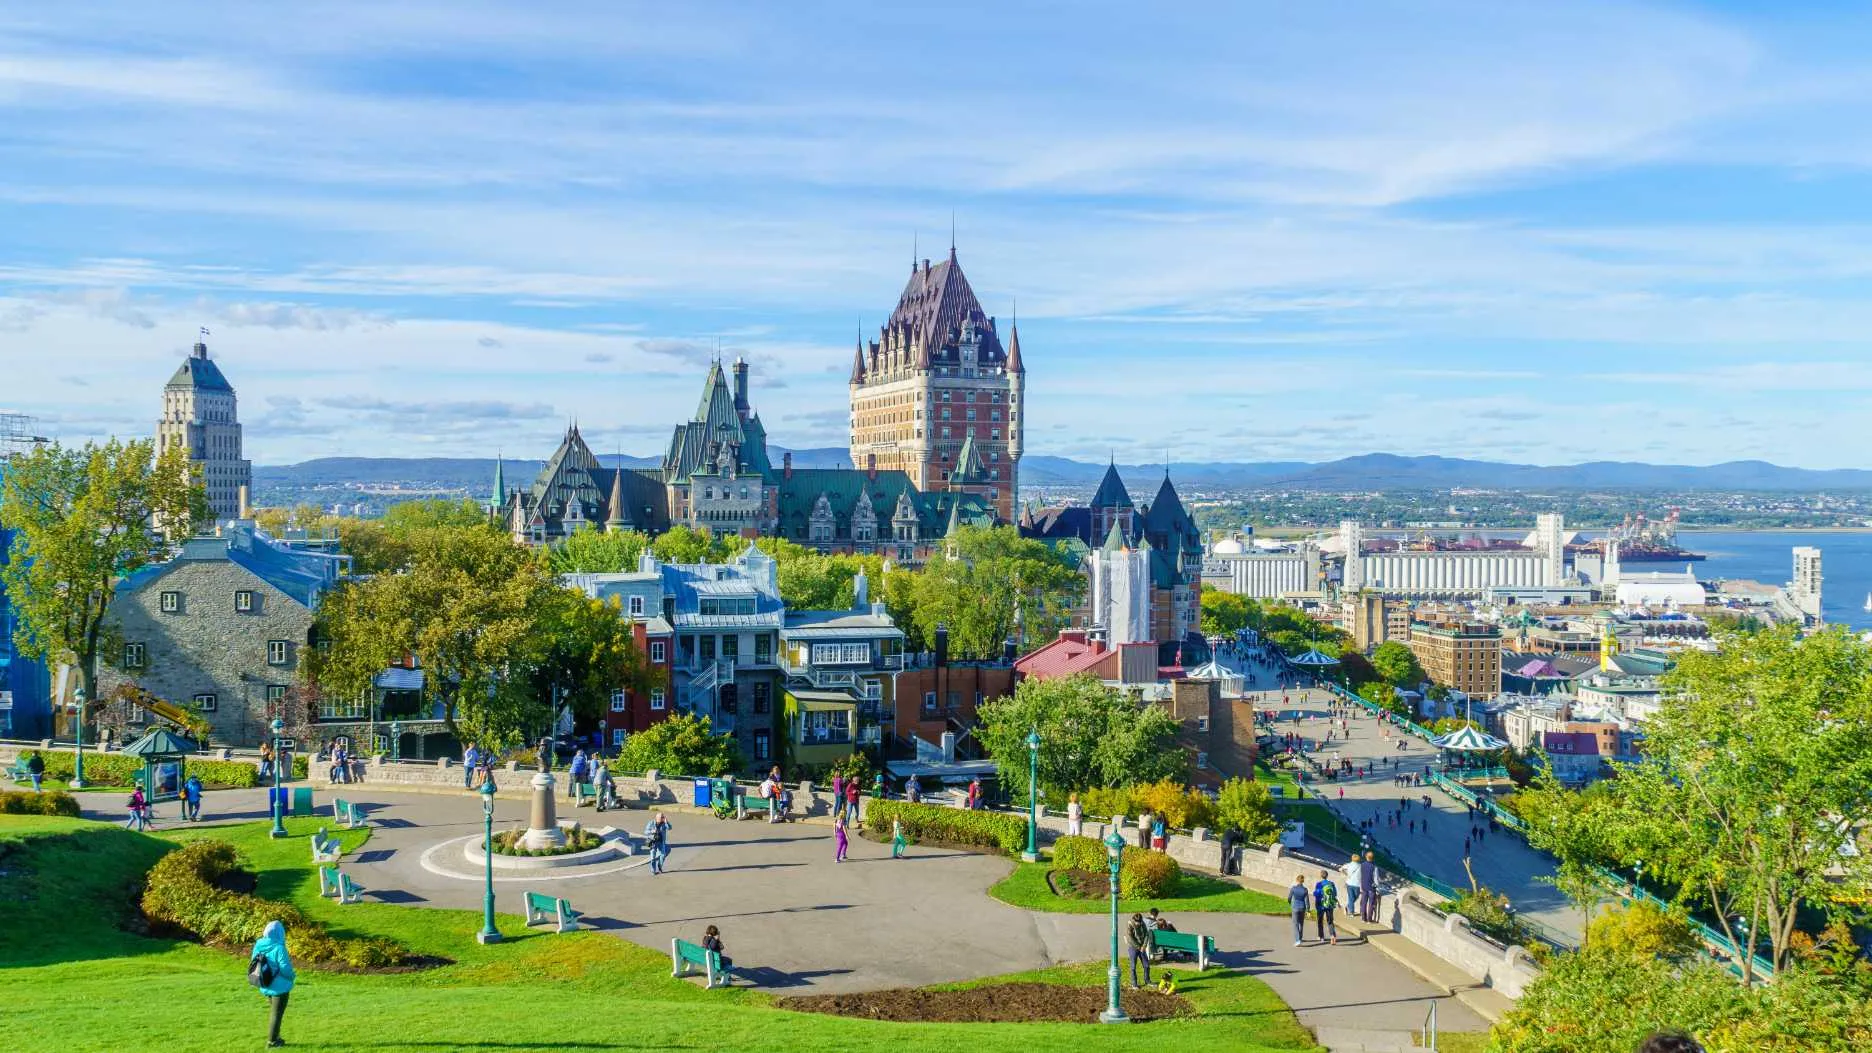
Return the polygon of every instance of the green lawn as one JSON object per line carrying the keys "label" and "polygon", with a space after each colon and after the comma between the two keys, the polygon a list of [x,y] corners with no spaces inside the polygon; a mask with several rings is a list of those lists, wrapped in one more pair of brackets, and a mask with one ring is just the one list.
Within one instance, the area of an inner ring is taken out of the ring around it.
{"label": "green lawn", "polygon": [[[259,895],[292,902],[343,935],[376,935],[399,939],[417,953],[451,957],[455,964],[417,973],[361,975],[302,970],[287,1018],[286,1037],[298,1048],[379,1050],[528,1049],[740,1049],[898,1053],[903,1049],[963,1052],[1076,1053],[1095,1041],[1101,1050],[1256,1053],[1315,1048],[1276,995],[1252,978],[1217,969],[1182,987],[1203,1016],[1124,1028],[1069,1024],[955,1025],[891,1024],[775,1010],[764,993],[746,988],[714,992],[669,977],[667,957],[604,933],[529,933],[516,916],[498,918],[508,941],[488,948],[473,943],[479,914],[372,903],[342,906],[319,898],[304,839],[322,820],[288,820],[293,838],[269,841],[265,823],[142,834],[75,819],[0,816],[0,974],[8,1048],[70,1051],[143,1049],[254,1050],[264,1036],[265,1004],[246,984],[244,957],[184,942],[126,932],[143,872],[175,842],[211,836],[236,842],[259,877]],[[1100,966],[1054,972],[1048,983],[1103,979]],[[369,832],[337,831],[337,836],[354,849]]]}
{"label": "green lawn", "polygon": [[[1154,906],[1169,912],[1239,912],[1284,916],[1287,908],[1284,899],[1203,875],[1184,872],[1176,895],[1152,899],[1120,900],[1120,912],[1143,912]],[[1011,875],[988,890],[990,895],[1008,904],[1032,910],[1062,913],[1104,913],[1110,909],[1109,899],[1083,899],[1056,895],[1047,883],[1048,863],[1019,863]]]}

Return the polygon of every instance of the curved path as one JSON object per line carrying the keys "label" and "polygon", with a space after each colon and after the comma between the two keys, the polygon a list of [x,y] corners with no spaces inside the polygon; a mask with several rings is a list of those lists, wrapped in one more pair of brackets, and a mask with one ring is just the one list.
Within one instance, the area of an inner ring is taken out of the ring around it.
{"label": "curved path", "polygon": [[[521,913],[520,891],[531,886],[571,900],[593,926],[663,953],[674,936],[698,941],[705,924],[719,924],[741,974],[778,991],[835,992],[924,985],[1104,958],[1109,952],[1109,916],[1040,913],[999,903],[983,893],[1012,869],[1008,859],[914,846],[903,860],[891,860],[888,847],[853,837],[849,861],[834,864],[831,827],[820,821],[773,825],[757,820],[723,821],[701,812],[671,809],[672,847],[668,873],[653,877],[641,866],[597,877],[496,884],[497,905],[504,913]],[[1361,940],[1293,947],[1287,919],[1245,914],[1173,914],[1179,928],[1215,936],[1223,965],[1244,968],[1270,985],[1309,1027],[1414,1028],[1435,999],[1444,1030],[1484,1030],[1487,1024],[1463,1004]],[[345,794],[369,806],[374,833],[363,850],[345,860],[345,868],[376,901],[477,910],[482,905],[482,883],[438,875],[422,865],[422,855],[436,843],[478,833],[483,817],[474,794],[413,793],[365,784]],[[262,818],[266,807],[260,790],[211,793],[204,808],[209,820]],[[640,829],[648,814],[641,809],[598,814],[585,807],[576,812],[586,823]],[[81,798],[89,818],[123,818],[123,795],[85,794]],[[496,804],[496,826],[524,821],[526,802],[501,800]]]}

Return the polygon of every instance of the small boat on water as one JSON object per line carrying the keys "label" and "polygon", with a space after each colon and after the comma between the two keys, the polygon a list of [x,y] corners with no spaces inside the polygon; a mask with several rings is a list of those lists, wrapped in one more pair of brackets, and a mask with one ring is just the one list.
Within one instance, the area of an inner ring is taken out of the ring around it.
{"label": "small boat on water", "polygon": [[1872,592],[1868,592],[1866,600],[1863,609],[1867,612],[1872,612]]}

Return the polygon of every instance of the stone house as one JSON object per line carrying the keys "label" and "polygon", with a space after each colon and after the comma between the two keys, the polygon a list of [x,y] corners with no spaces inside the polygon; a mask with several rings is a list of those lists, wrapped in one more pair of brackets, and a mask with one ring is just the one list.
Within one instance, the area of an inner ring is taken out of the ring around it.
{"label": "stone house", "polygon": [[166,701],[196,709],[208,720],[215,743],[256,747],[265,737],[272,709],[297,677],[320,596],[349,572],[349,557],[297,549],[275,540],[245,520],[229,522],[217,536],[189,538],[171,560],[141,569],[121,583],[108,613],[114,644],[112,653],[99,656],[98,691],[101,699],[122,685],[134,685]]}

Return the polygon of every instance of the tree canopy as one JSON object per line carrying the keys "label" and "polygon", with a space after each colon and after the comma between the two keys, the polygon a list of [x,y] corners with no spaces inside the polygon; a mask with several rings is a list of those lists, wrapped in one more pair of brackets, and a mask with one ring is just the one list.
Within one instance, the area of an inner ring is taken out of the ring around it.
{"label": "tree canopy", "polygon": [[1037,729],[1040,735],[1039,776],[1042,788],[1049,796],[1094,788],[1131,786],[1169,779],[1186,782],[1189,771],[1188,755],[1175,741],[1178,724],[1164,707],[1139,703],[1088,674],[1064,678],[1022,680],[1013,695],[983,704],[975,735],[999,769],[1005,786],[1025,787],[1028,775],[1029,752],[1026,740],[1030,730]]}
{"label": "tree canopy", "polygon": [[107,611],[124,576],[167,558],[182,535],[209,516],[204,494],[181,447],[157,455],[154,440],[113,441],[73,448],[50,443],[9,461],[0,480],[0,524],[16,532],[9,552],[0,567],[8,598],[17,613],[13,642],[25,656],[75,664],[87,698],[96,701],[96,658],[112,641]]}
{"label": "tree canopy", "polygon": [[642,554],[652,545],[649,535],[634,531],[606,531],[587,529],[574,532],[548,550],[549,563],[555,573],[623,573],[637,571]]}
{"label": "tree canopy", "polygon": [[1376,674],[1386,682],[1398,688],[1414,688],[1426,679],[1424,671],[1416,656],[1407,645],[1398,641],[1387,641],[1374,648],[1371,657],[1371,664]]}
{"label": "tree canopy", "polygon": [[1226,592],[1219,589],[1206,589],[1202,592],[1200,603],[1201,608],[1200,625],[1202,634],[1207,637],[1233,637],[1238,631],[1249,628],[1257,610],[1253,599],[1236,593]]}
{"label": "tree canopy", "polygon": [[678,713],[628,737],[614,765],[617,770],[628,772],[656,771],[667,776],[720,776],[744,769],[745,762],[733,737],[713,734],[708,718]]}
{"label": "tree canopy", "polygon": [[931,558],[908,591],[911,614],[920,641],[931,641],[939,624],[948,626],[950,654],[963,659],[990,659],[999,655],[1006,641],[1017,638],[1016,628],[1026,640],[1052,640],[1082,597],[1086,581],[1072,562],[1037,540],[1022,538],[1013,526],[989,528],[963,527],[946,542],[945,549]]}

